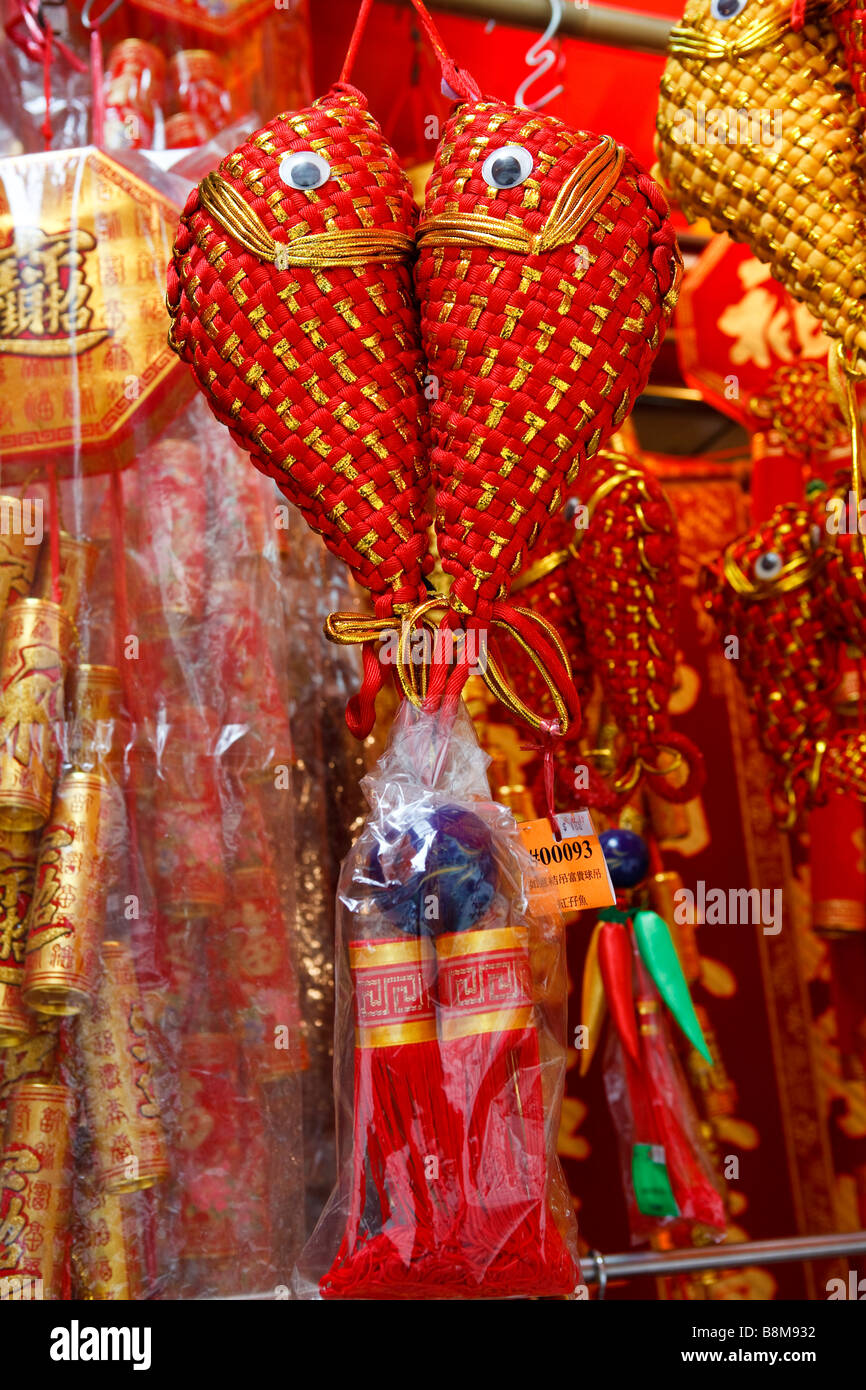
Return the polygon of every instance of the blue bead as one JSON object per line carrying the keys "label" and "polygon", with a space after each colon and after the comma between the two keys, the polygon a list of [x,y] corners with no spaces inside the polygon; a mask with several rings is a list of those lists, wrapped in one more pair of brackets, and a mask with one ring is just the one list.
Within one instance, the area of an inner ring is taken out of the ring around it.
{"label": "blue bead", "polygon": [[353,888],[361,888],[371,897],[377,910],[401,932],[413,935],[424,933],[435,935],[470,930],[486,912],[494,896],[499,875],[490,828],[480,817],[460,807],[449,806],[413,810],[411,824],[390,820],[372,827],[376,842],[365,870],[356,871]]}
{"label": "blue bead", "polygon": [[643,838],[635,832],[626,829],[614,828],[601,833],[599,839],[607,864],[614,887],[618,889],[634,887],[645,879],[649,870],[650,859],[648,846]]}

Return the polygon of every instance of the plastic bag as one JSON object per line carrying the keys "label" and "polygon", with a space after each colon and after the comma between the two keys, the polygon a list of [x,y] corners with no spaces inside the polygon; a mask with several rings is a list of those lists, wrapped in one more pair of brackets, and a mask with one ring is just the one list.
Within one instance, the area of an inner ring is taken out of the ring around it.
{"label": "plastic bag", "polygon": [[490,799],[484,756],[463,706],[456,716],[422,714],[407,702],[399,714],[387,750],[363,786],[371,809],[362,833],[343,864],[339,888],[335,1076],[340,1179],[299,1265],[295,1289],[300,1297],[407,1299],[567,1295],[579,1281],[574,1218],[554,1147],[564,1080],[565,980],[561,921],[531,915],[524,886],[531,862],[519,844],[513,814]]}
{"label": "plastic bag", "polygon": [[722,1240],[727,1228],[724,1207],[700,1133],[700,1123],[673,1047],[660,999],[645,970],[638,966],[640,991],[638,996],[640,1067],[627,1056],[614,1027],[610,1029],[604,1059],[604,1080],[608,1103],[617,1133],[622,1184],[626,1199],[632,1244],[646,1242],[661,1225],[683,1233],[683,1244],[691,1244],[696,1224],[704,1240]]}

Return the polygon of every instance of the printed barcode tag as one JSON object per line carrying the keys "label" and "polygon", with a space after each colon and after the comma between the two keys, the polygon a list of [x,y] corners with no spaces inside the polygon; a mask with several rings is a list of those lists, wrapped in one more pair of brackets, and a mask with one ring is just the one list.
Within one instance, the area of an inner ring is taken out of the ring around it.
{"label": "printed barcode tag", "polygon": [[529,880],[528,887],[531,904],[538,913],[557,911],[566,914],[615,904],[615,894],[601,847],[588,810],[556,815],[559,837],[555,836],[549,818],[520,823],[518,827],[524,847],[533,858],[535,871]]}

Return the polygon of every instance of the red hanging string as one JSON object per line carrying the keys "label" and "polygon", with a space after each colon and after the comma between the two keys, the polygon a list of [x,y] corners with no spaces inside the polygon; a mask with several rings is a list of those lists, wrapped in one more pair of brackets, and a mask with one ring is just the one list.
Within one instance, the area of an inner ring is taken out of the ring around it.
{"label": "red hanging string", "polygon": [[5,24],[4,31],[12,44],[33,61],[43,63],[43,81],[45,104],[45,118],[40,129],[46,149],[50,149],[53,135],[50,119],[51,85],[50,71],[56,50],[75,71],[86,72],[86,66],[69,47],[56,38],[49,23],[40,14],[39,0],[18,0],[17,12]]}
{"label": "red hanging string", "polygon": [[100,148],[104,147],[105,139],[105,100],[103,74],[103,62],[102,43],[99,28],[94,26],[91,30],[90,47],[90,65],[92,92],[92,126],[93,142]]}
{"label": "red hanging string", "polygon": [[40,129],[45,145],[45,151],[50,150],[53,136],[50,113],[51,109],[51,82],[52,42],[53,34],[50,24],[45,23],[45,41],[43,51],[43,86],[45,106],[45,117]]}
{"label": "red hanging string", "polygon": [[358,15],[340,75],[339,80],[340,85],[349,83],[351,74],[373,2],[373,0],[362,0],[361,6]]}
{"label": "red hanging string", "polygon": [[521,750],[542,754],[542,767],[545,808],[555,839],[562,838],[556,817],[555,798],[555,777],[556,767],[554,750],[563,744],[558,720],[543,720],[539,728],[535,739],[521,745]]}
{"label": "red hanging string", "polygon": [[480,88],[469,73],[457,67],[448,52],[434,21],[421,0],[412,0],[420,21],[439,60],[444,80],[456,96],[468,100],[478,100],[481,95]]}

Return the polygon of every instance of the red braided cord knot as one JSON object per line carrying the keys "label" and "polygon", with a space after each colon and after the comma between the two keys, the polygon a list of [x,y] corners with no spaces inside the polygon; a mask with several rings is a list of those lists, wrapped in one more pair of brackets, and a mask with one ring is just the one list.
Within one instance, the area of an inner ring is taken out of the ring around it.
{"label": "red braided cord knot", "polygon": [[[422,318],[422,338],[430,369],[438,381],[438,395],[432,404],[432,468],[437,491],[437,534],[444,570],[454,578],[449,598],[455,614],[485,617],[490,604],[507,598],[512,578],[582,464],[624,419],[642,389],[675,302],[682,266],[662,193],[626,152],[593,135],[571,131],[559,121],[489,100],[462,105],[445,128],[430,181],[420,228],[416,283]],[[481,172],[489,155],[505,146],[520,146],[533,170],[516,188],[492,188]]]}
{"label": "red braided cord knot", "polygon": [[[431,568],[424,501],[427,484],[426,408],[421,387],[422,362],[408,260],[416,218],[409,182],[358,91],[338,87],[306,109],[278,116],[239,147],[190,196],[179,227],[169,271],[167,303],[173,320],[169,341],[194,372],[214,411],[259,469],[269,475],[374,598],[378,617],[406,612],[426,595],[422,576]],[[374,644],[364,652],[364,686],[348,715],[353,731],[363,736],[372,725],[374,696],[384,680]],[[279,172],[286,156],[314,149],[330,168],[321,187],[295,189]]]}

